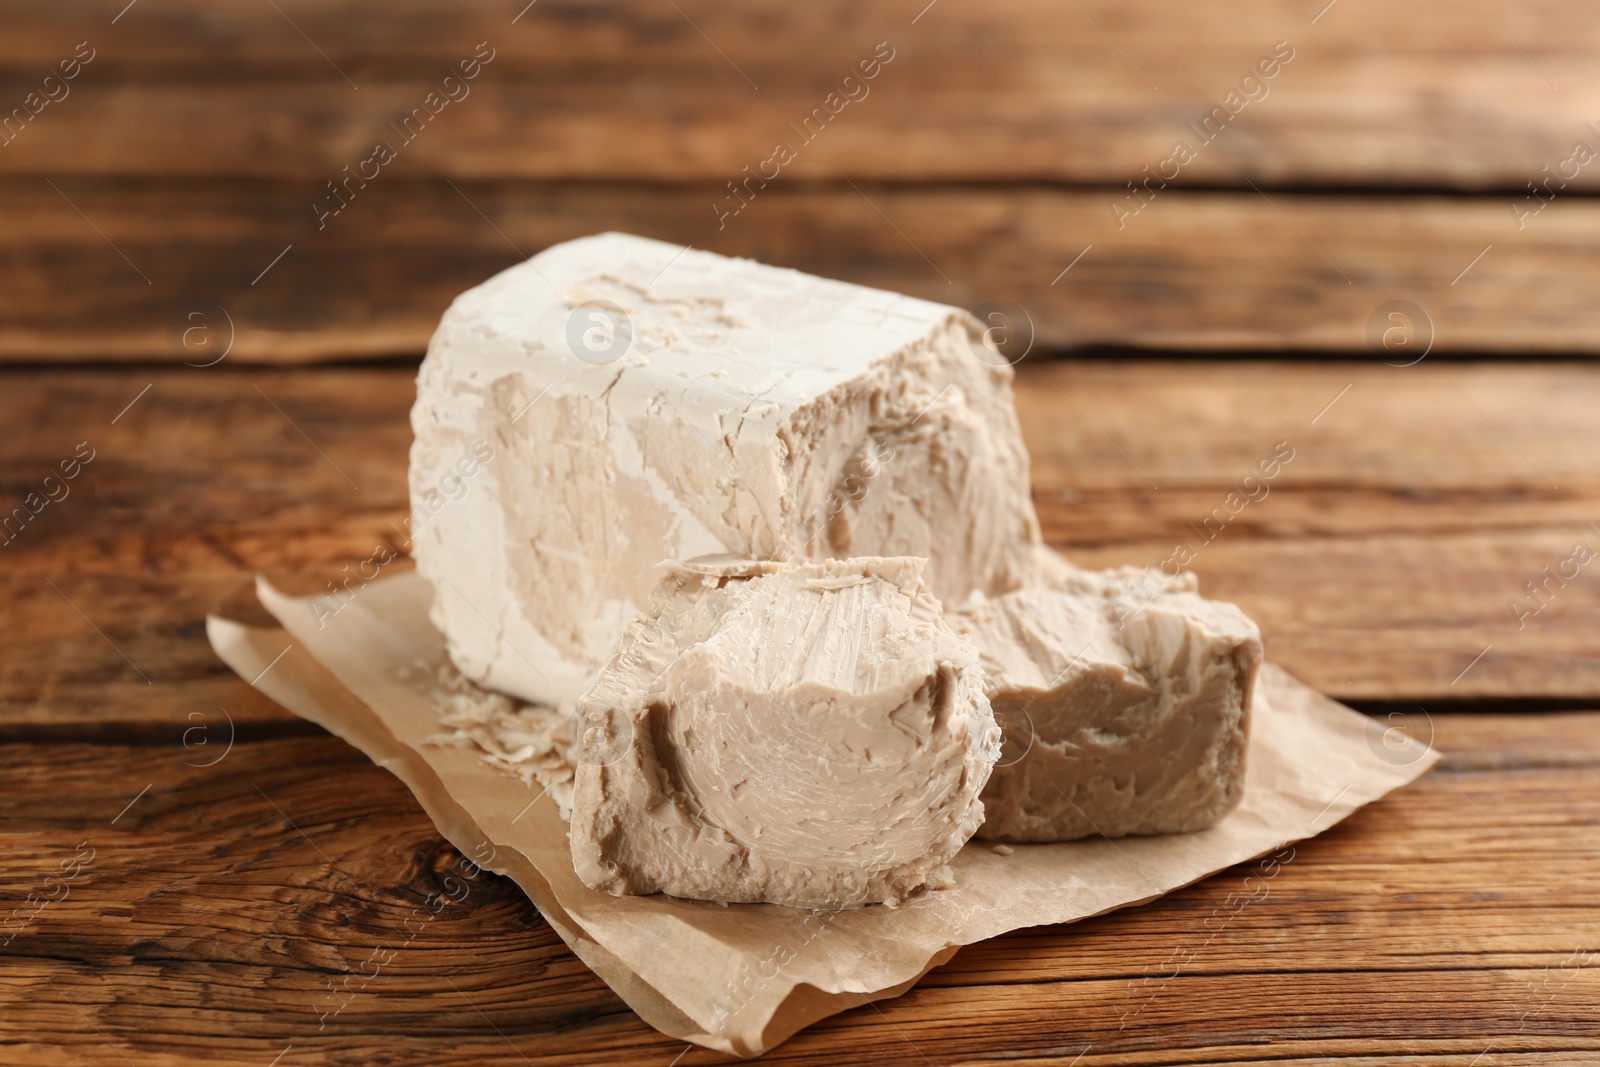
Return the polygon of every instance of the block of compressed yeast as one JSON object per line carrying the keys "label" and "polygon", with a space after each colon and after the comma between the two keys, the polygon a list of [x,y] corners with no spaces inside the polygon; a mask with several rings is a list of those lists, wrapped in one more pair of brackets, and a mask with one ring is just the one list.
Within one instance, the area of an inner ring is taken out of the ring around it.
{"label": "block of compressed yeast", "polygon": [[1004,734],[1004,750],[984,794],[986,821],[978,836],[1000,841],[1061,841],[1100,833],[1106,837],[1192,831],[1207,827],[1232,810],[1242,797],[1250,702],[1263,651],[1257,626],[1234,606],[1200,598],[1193,574],[1167,578],[1154,571],[1121,570],[1070,574],[1059,584],[973,600],[946,616],[954,629],[975,643],[984,666],[986,690]]}
{"label": "block of compressed yeast", "polygon": [[626,629],[615,655],[577,705],[581,729],[570,832],[574,868],[587,885],[619,895],[663,892],[681,897],[837,909],[900,901],[921,886],[948,881],[947,865],[984,819],[980,795],[1001,744],[972,648],[950,630],[922,581],[924,560],[904,557],[779,564],[710,559],[675,566],[646,613]]}
{"label": "block of compressed yeast", "polygon": [[926,556],[930,591],[947,602],[1021,587],[1037,566],[1038,528],[1029,493],[1028,464],[1013,406],[1011,368],[986,348],[972,316],[956,308],[622,234],[603,234],[552,247],[459,297],[444,316],[419,373],[410,474],[412,552],[436,592],[431,614],[461,672],[479,683],[529,700],[566,706],[588,685],[655,586],[659,561],[720,553],[760,559],[821,559],[859,555]]}

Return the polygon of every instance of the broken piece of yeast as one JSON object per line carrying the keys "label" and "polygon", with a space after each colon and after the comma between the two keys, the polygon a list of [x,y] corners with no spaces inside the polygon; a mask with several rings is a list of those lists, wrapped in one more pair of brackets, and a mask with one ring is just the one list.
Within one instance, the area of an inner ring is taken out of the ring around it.
{"label": "broken piece of yeast", "polygon": [[657,562],[720,553],[759,559],[811,559],[870,555],[926,557],[929,590],[949,604],[976,592],[994,596],[1027,584],[1045,560],[1029,492],[1028,461],[1013,407],[1011,367],[985,347],[977,320],[957,308],[612,232],[557,245],[458,297],[442,320],[419,373],[410,474],[412,553],[436,592],[431,614],[460,670],[475,682],[532,701],[566,707],[589,684],[658,581]]}
{"label": "broken piece of yeast", "polygon": [[618,895],[665,892],[679,897],[837,909],[900,901],[924,884],[948,881],[946,866],[983,821],[981,793],[1001,744],[972,648],[952,632],[922,582],[923,559],[856,558],[815,563],[757,563],[712,559],[675,565],[649,611],[628,627],[612,660],[577,705],[582,723],[569,839],[575,868],[586,884]]}
{"label": "broken piece of yeast", "polygon": [[984,667],[986,690],[1004,734],[1004,752],[983,794],[987,818],[978,837],[1011,842],[1061,841],[1097,834],[1112,837],[1205,829],[1232,810],[1242,798],[1250,704],[1263,649],[1257,626],[1233,605],[1201,598],[1192,573],[1167,579],[1156,571],[1128,569],[1074,573],[1057,584],[974,600],[946,616],[954,629],[976,645]]}

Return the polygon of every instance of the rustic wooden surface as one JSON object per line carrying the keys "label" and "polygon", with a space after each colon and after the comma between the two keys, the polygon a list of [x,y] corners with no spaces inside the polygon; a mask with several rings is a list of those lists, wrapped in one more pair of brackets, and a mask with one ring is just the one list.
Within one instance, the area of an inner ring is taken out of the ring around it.
{"label": "rustic wooden surface", "polygon": [[[0,553],[0,844],[0,1061],[51,1064],[703,1064],[729,1059],[653,1033],[571,955],[511,883],[483,874],[374,975],[373,952],[462,866],[397,780],[247,687],[210,654],[203,615],[258,570],[307,593],[398,534],[415,361],[452,295],[557,240],[617,228],[1004,314],[1023,358],[1017,396],[1046,535],[1083,565],[1156,564],[1188,541],[1206,593],[1238,602],[1261,624],[1271,657],[1316,687],[1430,736],[1449,756],[1437,772],[1298,848],[1267,894],[1213,929],[1252,868],[1240,866],[1143,908],[970,946],[900,999],[826,1019],[767,1056],[774,1063],[1599,1065],[1600,593],[1590,565],[1520,620],[1512,603],[1581,542],[1600,551],[1600,301],[1600,162],[1530,192],[1583,144],[1600,149],[1600,19],[1575,0],[1516,6],[1501,0],[1239,0],[1224,7],[1155,0],[827,3],[709,0],[205,3],[201,0],[4,0],[0,15],[0,503],[9,511],[82,446],[95,457]],[[482,41],[494,54],[478,78],[320,229],[314,204]],[[895,52],[861,98],[804,144],[792,128],[884,40]],[[1282,40],[1295,56],[1213,141],[1190,128]],[[1281,441],[1295,458],[1211,540],[1195,529]],[[727,186],[783,139],[797,155],[733,217]],[[93,51],[66,94],[23,121],[14,112],[64,59]],[[1141,207],[1130,187],[1183,139],[1197,154]],[[1410,301],[1408,328],[1380,343],[1395,301]]]}
{"label": "rustic wooden surface", "polygon": [[[404,787],[343,743],[324,737],[261,737],[253,727],[241,727],[225,756],[220,747],[166,743],[10,743],[0,748],[6,863],[0,893],[20,904],[29,893],[59,899],[13,922],[15,937],[2,949],[0,1037],[16,1062],[282,1064],[730,1063],[730,1057],[684,1046],[647,1028],[570,954],[511,882],[486,874],[471,879]],[[902,998],[838,1015],[796,1035],[764,1060],[776,1064],[1568,1064],[1600,1061],[1600,888],[1594,879],[1596,814],[1574,800],[1600,790],[1600,714],[1433,716],[1435,741],[1452,755],[1430,776],[1296,849],[1265,895],[1234,913],[1251,865],[1232,869],[1139,909],[1065,926],[1021,932],[967,948]],[[371,967],[372,954],[431,896],[466,897],[437,911],[388,961]],[[75,876],[44,882],[64,861],[79,857]]]}
{"label": "rustic wooden surface", "polygon": [[[1146,361],[1032,363],[1021,364],[1018,405],[1033,459],[1036,502],[1049,539],[1084,565],[1160,564],[1180,539],[1191,543],[1205,592],[1240,603],[1262,626],[1270,656],[1309,683],[1341,699],[1437,701],[1547,699],[1600,701],[1600,590],[1585,570],[1521,626],[1510,600],[1531,604],[1523,587],[1582,540],[1600,553],[1600,433],[1600,368],[1585,362],[1416,365]],[[384,542],[399,548],[414,371],[410,367],[235,371],[226,362],[212,369],[13,370],[0,394],[0,425],[35,426],[36,433],[0,438],[9,491],[16,500],[84,440],[97,450],[65,500],[51,504],[8,546],[1,581],[13,621],[12,655],[0,663],[0,721],[44,724],[184,720],[186,703],[238,690],[204,643],[200,619],[216,599],[255,571],[270,571],[313,592]],[[1263,500],[1247,505],[1208,543],[1195,531],[1280,441],[1295,450]],[[178,701],[140,699],[148,678],[183,694]],[[265,700],[245,696],[247,716],[279,716]]]}
{"label": "rustic wooden surface", "polygon": [[[11,0],[0,7],[0,116],[22,103],[82,41],[93,58],[21,129],[0,134],[0,360],[202,360],[176,343],[197,310],[231,317],[232,360],[286,362],[417,354],[453,294],[554,241],[613,227],[974,307],[994,301],[1021,305],[1042,344],[1060,350],[1105,346],[1340,353],[1365,350],[1372,314],[1393,299],[1416,302],[1438,353],[1581,354],[1600,347],[1600,310],[1583,281],[1600,267],[1600,163],[1573,161],[1577,143],[1599,153],[1600,23],[1576,0],[1530,7],[1456,0],[1241,0],[1222,11],[1157,0],[1129,4],[897,0],[882,4],[630,0],[387,4],[293,0],[216,10],[202,0],[105,0],[73,5]],[[1190,129],[1282,41],[1295,53],[1209,143]],[[895,56],[809,141],[792,130],[883,40]],[[408,141],[395,126],[484,42],[493,59]],[[733,217],[728,185],[767,160],[782,139],[797,155]],[[400,147],[370,181],[351,177],[380,140]],[[1166,164],[1181,139],[1196,155],[1175,172]]]}
{"label": "rustic wooden surface", "polygon": [[[1517,708],[1528,695],[1600,702],[1593,583],[1574,582],[1520,633],[1504,602],[1575,538],[1600,544],[1600,425],[1587,415],[1600,370],[1585,362],[1456,364],[1111,362],[1024,363],[1017,396],[1047,535],[1078,561],[1096,565],[1155,562],[1282,440],[1296,449],[1266,498],[1248,506],[1194,561],[1208,592],[1236,599],[1262,623],[1271,657],[1323,688],[1398,713],[1450,755],[1444,769],[1298,849],[1295,861],[1215,939],[1202,924],[1249,873],[1239,867],[1143,909],[973,946],[898,1001],[850,1012],[806,1031],[768,1057],[775,1062],[1057,1062],[1154,1064],[1295,1062],[1600,1063],[1594,954],[1600,951],[1592,795],[1600,786],[1600,713],[1462,714],[1445,710],[1464,700]],[[0,420],[38,430],[0,443],[17,492],[86,439],[96,452],[72,488],[3,549],[12,652],[0,667],[0,829],[11,857],[0,892],[16,908],[0,984],[0,1037],[26,1058],[161,1064],[196,1054],[224,1063],[303,1063],[671,1062],[684,1048],[648,1030],[570,955],[511,884],[487,875],[370,979],[363,962],[459,862],[397,781],[252,691],[211,656],[200,621],[213,602],[258,569],[311,589],[386,538],[403,510],[411,367],[239,371],[217,368],[9,371]],[[59,865],[77,855],[83,870],[63,881]],[[680,1064],[726,1060],[695,1048]],[[1496,647],[1452,685],[1485,642]]]}
{"label": "rustic wooden surface", "polygon": [[[1351,185],[1515,191],[1570,154],[1600,94],[1600,26],[1582,0],[1540,3],[1348,0],[1239,0],[1219,9],[1166,2],[995,0],[982,4],[893,0],[881,4],[623,0],[598,6],[577,0],[479,0],[446,6],[409,0],[374,7],[356,0],[241,5],[224,16],[204,0],[146,0],[114,22],[128,0],[59,5],[46,0],[9,0],[0,90],[19,99],[83,39],[98,51],[67,99],[48,108],[0,162],[4,174],[282,175],[306,179],[309,192],[361,157],[482,41],[495,52],[462,101],[447,106],[406,152],[411,173],[551,179],[698,181],[709,192],[762,158],[882,40],[895,51],[864,97],[804,147],[785,178],[1082,183],[1118,187],[1158,161],[1281,40],[1295,55],[1184,173],[1201,184]],[[1600,188],[1600,170],[1583,167],[1571,188]]]}
{"label": "rustic wooden surface", "polygon": [[16,282],[0,289],[0,360],[135,360],[205,365],[225,349],[231,362],[284,363],[418,354],[453,295],[552,243],[611,228],[762,260],[972,308],[1010,304],[1019,336],[1031,332],[1039,350],[1125,346],[1220,351],[1275,349],[1407,358],[1369,345],[1369,324],[1381,306],[1407,299],[1422,308],[1411,351],[1505,353],[1516,356],[1587,353],[1600,346],[1600,308],[1584,282],[1600,268],[1600,203],[1580,198],[1554,204],[1519,232],[1502,198],[1339,196],[1285,192],[1163,192],[1119,230],[1108,191],[1045,189],[772,186],[719,231],[707,193],[678,187],[404,181],[375,182],[319,232],[311,208],[315,187],[259,182],[125,181],[6,178],[0,188],[9,234],[0,249],[0,271]]}

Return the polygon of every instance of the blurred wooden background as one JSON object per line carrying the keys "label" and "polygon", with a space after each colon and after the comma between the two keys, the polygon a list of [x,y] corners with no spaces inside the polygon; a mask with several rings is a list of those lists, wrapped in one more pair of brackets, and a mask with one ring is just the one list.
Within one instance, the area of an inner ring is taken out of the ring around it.
{"label": "blurred wooden background", "polygon": [[[0,1044],[33,1063],[726,1063],[650,1032],[573,957],[509,882],[439,921],[326,1027],[317,1009],[458,859],[392,777],[250,689],[212,656],[203,615],[258,570],[313,588],[370,553],[404,511],[412,375],[436,320],[455,294],[557,240],[616,228],[997,313],[1018,366],[1018,401],[1046,536],[1085,566],[1159,562],[1281,441],[1296,458],[1193,562],[1205,593],[1237,602],[1261,624],[1271,660],[1374,715],[1374,758],[1404,759],[1387,730],[1446,749],[1443,769],[1315,839],[1222,938],[1205,934],[1249,870],[1241,867],[1136,910],[974,945],[902,998],[826,1020],[769,1055],[777,1063],[1406,1063],[1473,1067],[1600,1062],[1599,886],[1600,590],[1592,571],[1550,580],[1580,542],[1600,552],[1600,345],[1600,10],[1569,0],[1247,0],[1202,6],[1166,0],[464,2],[0,0],[0,427],[0,517],[30,503],[82,441],[93,453],[70,490],[0,537],[0,834],[10,859],[0,874]],[[1131,1026],[1120,1016],[1176,947],[1196,950]],[[58,897],[60,865],[83,841],[99,858]],[[775,178],[742,184],[781,141],[794,151]],[[358,173],[382,141],[395,158]]]}
{"label": "blurred wooden background", "polygon": [[[452,295],[552,242],[611,227],[968,305],[1007,301],[1025,309],[1044,345],[1363,353],[1372,312],[1403,298],[1427,312],[1437,352],[1590,353],[1600,341],[1600,308],[1589,277],[1600,255],[1600,165],[1573,159],[1577,143],[1600,150],[1600,26],[1590,4],[1249,0],[1224,6],[1036,0],[780,3],[576,2],[504,3],[249,3],[222,8],[197,0],[103,0],[70,4],[5,3],[0,103],[9,113],[84,41],[94,58],[1,149],[0,357],[167,360],[192,311],[226,308],[235,333],[231,359],[270,362],[417,354]],[[795,130],[882,41],[893,58],[808,143]],[[483,43],[492,60],[406,144],[397,124]],[[783,140],[797,156],[720,229],[714,206]],[[319,229],[315,209],[384,140],[398,158],[349,188],[349,206]],[[1194,128],[1233,92],[1239,111],[1203,141]],[[1256,65],[1276,50],[1291,57],[1262,79]],[[1169,163],[1180,140],[1194,153],[1187,164]]]}

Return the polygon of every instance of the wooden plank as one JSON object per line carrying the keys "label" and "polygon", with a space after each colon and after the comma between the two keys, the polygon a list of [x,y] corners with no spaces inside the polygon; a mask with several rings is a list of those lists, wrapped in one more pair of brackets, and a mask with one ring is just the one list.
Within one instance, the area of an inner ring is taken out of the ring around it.
{"label": "wooden plank", "polygon": [[[1083,566],[1162,565],[1180,539],[1190,541],[1205,592],[1240,603],[1261,625],[1272,657],[1306,681],[1340,698],[1377,701],[1600,699],[1600,591],[1588,569],[1544,594],[1546,605],[1521,626],[1510,600],[1533,606],[1524,585],[1560,564],[1578,539],[1600,549],[1600,442],[1593,414],[1600,370],[1586,363],[1376,365],[1128,361],[1024,365],[1017,399],[1046,535]],[[0,394],[0,425],[34,427],[0,442],[4,489],[13,507],[84,440],[97,450],[63,501],[47,505],[9,544],[0,590],[8,606],[10,655],[0,661],[0,721],[21,734],[142,724],[170,741],[190,725],[190,711],[252,724],[286,721],[286,714],[235,681],[206,645],[201,621],[216,600],[260,570],[312,594],[382,544],[401,550],[413,371],[409,368],[232,371],[227,363],[208,370],[9,371]],[[1280,440],[1296,449],[1262,497],[1218,528],[1214,511]]]}
{"label": "wooden plank", "polygon": [[[1086,566],[1160,565],[1189,555],[1208,595],[1237,602],[1262,626],[1270,656],[1345,698],[1411,700],[1578,695],[1570,687],[1596,658],[1597,588],[1573,556],[1579,542],[1600,555],[1600,474],[1583,442],[1599,382],[1576,364],[1553,365],[1521,378],[1505,365],[1423,363],[1407,368],[1351,364],[1284,366],[1163,363],[1041,365],[1018,394],[1042,521],[1073,559]],[[1293,457],[1273,480],[1260,479],[1257,465],[1285,452]]]}
{"label": "wooden plank", "polygon": [[[1061,181],[1119,187],[1169,158],[1178,139],[1197,149],[1182,182],[1497,188],[1519,197],[1585,138],[1599,84],[1600,29],[1579,0],[1530,5],[1344,0],[1331,9],[1303,0],[1243,0],[1222,16],[1171,0],[1089,1],[1065,11],[1046,0],[1004,0],[979,6],[903,0],[878,5],[694,2],[671,6],[637,0],[594,7],[571,0],[547,0],[532,7],[488,0],[442,7],[415,0],[375,7],[365,2],[216,6],[193,0],[141,5],[120,16],[119,0],[65,6],[31,0],[5,4],[0,99],[9,112],[83,39],[97,52],[64,101],[46,106],[0,157],[0,173],[291,176],[319,184],[368,154],[482,40],[496,51],[464,100],[445,109],[406,153],[405,167],[450,177],[700,181],[712,190],[771,156],[775,140],[791,141],[799,156],[784,171],[799,180]],[[791,131],[882,40],[896,51],[890,64],[808,144]],[[1188,127],[1216,108],[1278,41],[1294,55],[1209,145]],[[1580,167],[1573,188],[1597,188],[1600,169]]]}
{"label": "wooden plank", "polygon": [[[978,309],[1008,304],[1020,348],[1031,331],[1036,351],[1112,344],[1187,349],[1371,353],[1402,364],[1432,345],[1432,352],[1590,353],[1600,344],[1600,308],[1578,281],[1600,269],[1600,202],[1569,200],[1519,234],[1503,204],[1473,199],[1166,192],[1119,228],[1108,194],[1082,191],[776,187],[762,193],[720,231],[708,196],[684,189],[385,181],[372,183],[319,230],[312,207],[317,188],[291,184],[121,183],[17,179],[0,182],[8,235],[0,256],[0,359],[211,361],[221,339],[231,335],[230,361],[275,363],[419,354],[453,296],[551,243],[609,229],[624,230]],[[1398,299],[1422,307],[1389,340],[1410,342],[1391,351],[1372,344],[1394,325],[1380,310]]]}
{"label": "wooden plank", "polygon": [[[31,1063],[182,1063],[202,1048],[208,1062],[333,1064],[414,1059],[454,1064],[725,1062],[651,1032],[566,951],[512,882],[472,871],[438,836],[403,786],[340,741],[325,737],[241,742],[211,766],[180,746],[6,744],[0,751],[0,836],[9,859],[0,878],[12,938],[0,948],[0,1038]],[[795,1065],[866,1059],[896,1064],[1005,1062],[1107,1064],[1426,1063],[1577,1063],[1600,1057],[1592,1020],[1600,1007],[1593,809],[1578,800],[1600,788],[1600,712],[1555,716],[1434,716],[1437,743],[1450,755],[1441,770],[1296,848],[1270,880],[1247,864],[1142,907],[1069,926],[1024,931],[967,948],[902,998],[825,1020],[769,1054],[764,1062]],[[1508,737],[1523,755],[1507,759]]]}
{"label": "wooden plank", "polygon": [[338,575],[338,565],[322,574],[327,563],[364,560],[379,539],[400,540],[395,528],[407,511],[405,477],[414,371],[408,369],[242,376],[219,367],[185,372],[13,373],[0,398],[5,424],[34,427],[30,435],[10,435],[3,448],[8,506],[16,506],[84,442],[94,451],[61,501],[48,504],[0,550],[12,557],[0,580],[9,598],[8,617],[26,651],[0,662],[0,702],[6,722],[26,722],[57,732],[113,723],[155,723],[170,740],[195,723],[247,725],[291,721],[284,710],[239,683],[209,649],[203,619],[220,599],[258,570],[270,569],[311,583],[308,593]]}

